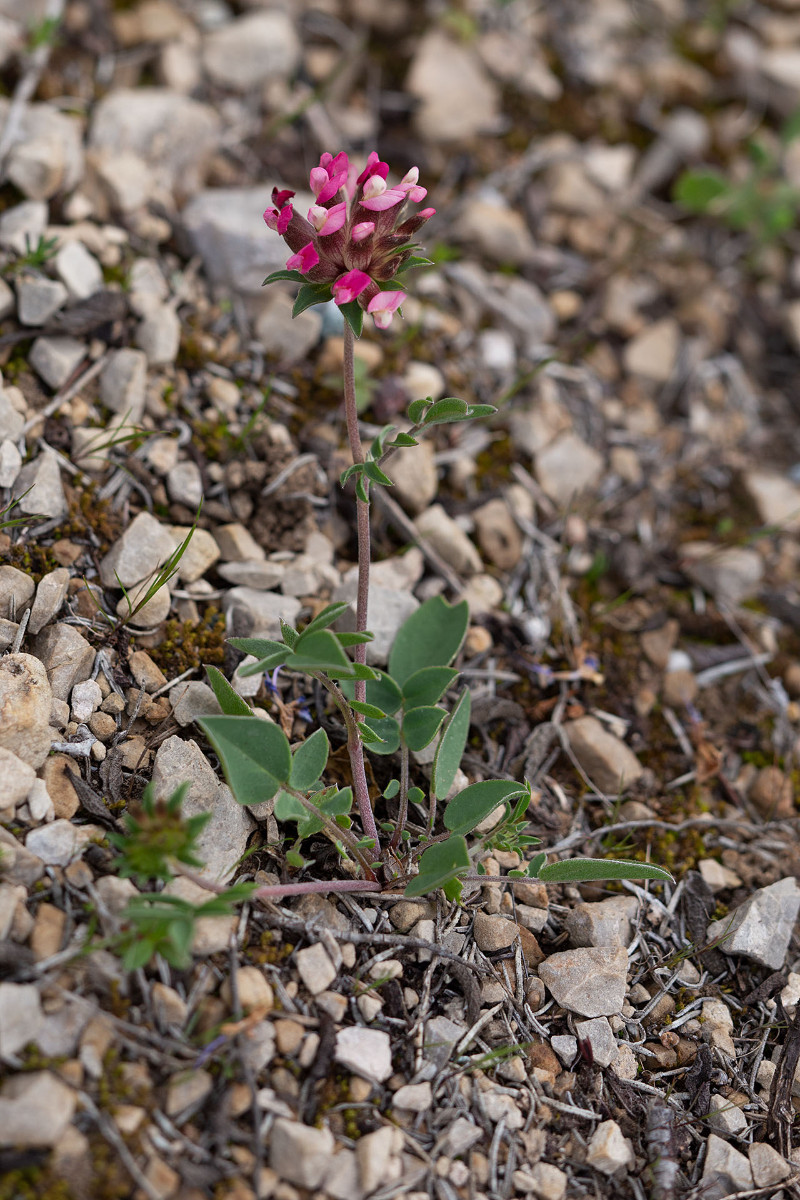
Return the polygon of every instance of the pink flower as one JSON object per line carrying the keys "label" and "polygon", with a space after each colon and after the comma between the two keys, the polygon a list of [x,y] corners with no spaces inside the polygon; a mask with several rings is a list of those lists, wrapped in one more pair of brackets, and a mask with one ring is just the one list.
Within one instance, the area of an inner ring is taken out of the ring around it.
{"label": "pink flower", "polygon": [[369,275],[362,271],[352,270],[332,284],[332,288],[336,304],[340,306],[351,302],[359,296],[372,282]]}
{"label": "pink flower", "polygon": [[288,259],[286,265],[287,269],[292,270],[297,270],[304,274],[308,272],[320,262],[319,254],[314,246],[313,241],[309,243]]}
{"label": "pink flower", "polygon": [[418,184],[419,169],[412,166],[396,186],[388,186],[389,166],[372,151],[360,175],[345,153],[321,155],[318,165],[310,170],[309,181],[316,200],[304,218],[292,208],[293,191],[272,189],[273,207],[263,214],[267,225],[283,237],[291,253],[286,267],[300,272],[309,282],[320,285],[319,297],[332,296],[340,307],[356,301],[361,309],[371,312],[378,328],[386,328],[406,294],[401,291],[381,291],[381,287],[397,277],[413,254],[412,236],[436,211],[430,208],[415,212],[410,208],[424,199],[427,191]]}
{"label": "pink flower", "polygon": [[343,202],[328,209],[320,205],[315,205],[310,208],[307,215],[310,222],[321,236],[326,236],[336,232],[343,227],[347,219],[347,204]]}
{"label": "pink flower", "polygon": [[382,329],[388,328],[392,321],[394,313],[406,298],[406,293],[402,291],[381,291],[368,302],[367,310],[373,317],[376,327]]}

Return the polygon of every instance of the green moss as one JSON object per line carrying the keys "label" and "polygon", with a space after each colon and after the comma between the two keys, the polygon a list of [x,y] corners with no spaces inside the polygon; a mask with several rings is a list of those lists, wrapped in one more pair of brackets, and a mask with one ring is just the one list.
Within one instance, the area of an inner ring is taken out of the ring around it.
{"label": "green moss", "polygon": [[[47,1166],[31,1166],[7,1172],[0,1179],[0,1200],[73,1200],[73,1194],[66,1180],[55,1177]],[[100,1193],[96,1195],[100,1199]]]}
{"label": "green moss", "polygon": [[209,606],[198,623],[169,619],[164,627],[164,637],[160,645],[148,651],[153,660],[169,678],[174,678],[192,668],[200,668],[205,664],[220,665],[224,662],[225,648],[225,616],[214,608]]}
{"label": "green moss", "polygon": [[60,564],[49,548],[33,543],[18,543],[9,547],[4,556],[5,561],[31,577],[35,583],[39,582],[44,575],[58,568]]}

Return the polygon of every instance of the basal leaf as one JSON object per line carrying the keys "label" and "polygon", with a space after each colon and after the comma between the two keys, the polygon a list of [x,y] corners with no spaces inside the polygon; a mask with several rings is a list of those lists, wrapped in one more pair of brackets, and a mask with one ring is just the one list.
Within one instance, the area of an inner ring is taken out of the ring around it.
{"label": "basal leaf", "polygon": [[[395,753],[400,744],[400,727],[398,721],[393,717],[389,716],[382,719],[369,719],[369,729],[382,740],[369,743],[370,753],[381,755],[389,755]],[[363,724],[360,728],[363,732]]]}
{"label": "basal leaf", "polygon": [[320,728],[298,746],[293,755],[290,779],[291,784],[297,791],[306,792],[316,784],[323,772],[328,761],[329,743],[325,730]]}
{"label": "basal leaf", "polygon": [[292,764],[289,742],[279,726],[253,716],[213,716],[201,718],[198,722],[219,756],[226,777],[237,802],[244,805],[258,804],[274,796],[282,784],[288,781]]}
{"label": "basal leaf", "polygon": [[248,677],[272,671],[277,667],[284,664],[290,653],[289,647],[279,643],[283,648],[253,663],[237,668],[237,673],[240,678]]}
{"label": "basal leaf", "polygon": [[666,869],[649,864],[618,860],[586,859],[572,859],[546,865],[540,871],[538,877],[542,882],[578,882],[598,880],[625,879],[656,879],[673,881],[673,877]]}
{"label": "basal leaf", "polygon": [[525,786],[512,781],[498,780],[487,780],[470,785],[464,789],[448,804],[444,814],[444,825],[455,834],[466,834],[475,828],[500,804],[520,796],[527,790]]}
{"label": "basal leaf", "polygon": [[389,658],[389,674],[402,687],[415,672],[425,667],[448,665],[456,655],[466,633],[469,617],[469,608],[466,601],[451,606],[438,595],[425,602],[407,618],[396,635]]}
{"label": "basal leaf", "polygon": [[411,709],[405,712],[402,720],[401,737],[410,750],[419,751],[425,748],[434,738],[447,714],[445,709],[435,706],[425,706]]}
{"label": "basal leaf", "polygon": [[408,418],[413,424],[417,424],[421,419],[432,402],[432,398],[428,397],[429,398],[416,400],[410,403],[408,410]]}
{"label": "basal leaf", "polygon": [[471,693],[467,688],[461,695],[447,722],[441,735],[434,760],[431,779],[432,791],[438,800],[444,800],[450,791],[461,763],[469,731],[471,708]]}
{"label": "basal leaf", "polygon": [[240,651],[258,658],[264,658],[277,652],[286,650],[284,643],[268,639],[254,638],[230,638],[227,643]]}
{"label": "basal leaf", "polygon": [[717,201],[730,191],[730,184],[719,172],[708,169],[685,171],[676,181],[672,195],[673,200],[688,210],[695,213],[704,213]]}
{"label": "basal leaf", "polygon": [[225,715],[249,717],[253,715],[252,709],[247,703],[234,689],[222,673],[216,667],[206,664],[205,669],[212,689],[217,700]]}
{"label": "basal leaf", "polygon": [[457,670],[447,667],[430,666],[422,668],[416,672],[406,680],[402,687],[403,705],[405,709],[428,705],[435,705],[458,674]]}
{"label": "basal leaf", "polygon": [[294,649],[300,636],[299,632],[292,626],[280,617],[280,627],[284,642],[290,649]]}
{"label": "basal leaf", "polygon": [[420,858],[419,873],[406,887],[404,895],[409,898],[424,895],[446,885],[450,881],[456,879],[470,868],[470,860],[465,838],[458,836],[453,836],[426,849]]}

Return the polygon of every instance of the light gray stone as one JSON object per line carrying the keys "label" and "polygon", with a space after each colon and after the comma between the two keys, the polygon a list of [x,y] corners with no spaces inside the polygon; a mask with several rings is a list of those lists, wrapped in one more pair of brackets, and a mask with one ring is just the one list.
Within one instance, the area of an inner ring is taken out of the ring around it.
{"label": "light gray stone", "polygon": [[[194,195],[183,210],[182,219],[194,251],[202,257],[206,272],[215,285],[232,289],[240,293],[261,296],[263,280],[267,274],[285,267],[287,246],[276,232],[268,230],[258,218],[271,203],[271,187],[206,189]],[[306,197],[297,196],[294,202],[298,212],[305,212],[314,197],[310,194]]]}
{"label": "light gray stone", "polygon": [[433,504],[415,520],[416,528],[432,547],[453,569],[461,574],[468,575],[479,573],[482,569],[481,558],[476,548],[467,535],[455,521],[449,516],[440,504]]}
{"label": "light gray stone", "polygon": [[764,560],[756,550],[741,546],[718,546],[713,543],[702,541],[690,541],[680,546],[681,568],[690,579],[719,600],[735,604],[758,595],[764,574]]}
{"label": "light gray stone", "polygon": [[706,1145],[706,1156],[701,1180],[703,1200],[721,1200],[732,1193],[751,1190],[753,1186],[753,1175],[747,1158],[715,1133],[710,1133]]}
{"label": "light gray stone", "polygon": [[150,366],[163,366],[171,364],[175,361],[180,346],[181,324],[175,310],[171,305],[166,304],[146,317],[140,324],[136,332],[136,344],[143,350]]}
{"label": "light gray stone", "polygon": [[[198,918],[194,924],[194,933],[191,950],[195,957],[202,958],[228,950],[237,922],[236,914],[229,916],[210,916]],[[213,893],[205,889],[190,879],[179,877],[167,883],[164,889],[165,894],[176,896],[196,906],[200,906],[213,898]]]}
{"label": "light gray stone", "polygon": [[140,512],[100,563],[100,577],[104,586],[109,588],[130,587],[152,575],[161,566],[180,543],[173,533],[148,512]]}
{"label": "light gray stone", "polygon": [[565,1200],[568,1177],[566,1173],[553,1165],[541,1161],[532,1165],[530,1169],[531,1191],[538,1200]]}
{"label": "light gray stone", "polygon": [[222,559],[226,562],[259,561],[265,560],[266,554],[264,548],[257,543],[245,526],[238,522],[219,526],[215,531],[215,539],[219,547]]}
{"label": "light gray stone", "polygon": [[198,509],[203,497],[203,484],[200,470],[195,462],[188,460],[176,464],[168,473],[166,479],[167,489],[171,500],[194,510]]}
{"label": "light gray stone", "polygon": [[603,456],[576,435],[568,432],[561,435],[537,453],[535,461],[536,478],[546,493],[560,508],[568,505],[575,496],[594,487],[598,483],[604,468]]}
{"label": "light gray stone", "polygon": [[394,1093],[393,1102],[394,1107],[405,1111],[417,1113],[429,1111],[433,1102],[431,1082],[424,1081],[420,1083],[406,1085],[400,1088]]}
{"label": "light gray stone", "polygon": [[80,301],[88,298],[101,289],[104,283],[102,269],[99,262],[89,251],[83,243],[77,240],[70,240],[59,249],[54,260],[55,270],[73,301]]}
{"label": "light gray stone", "polygon": [[80,857],[87,844],[94,838],[102,835],[103,831],[94,825],[79,826],[66,819],[61,818],[31,830],[26,837],[25,845],[29,852],[35,855],[47,866],[67,866]]}
{"label": "light gray stone", "polygon": [[4,982],[0,984],[0,1055],[4,1057],[8,1055],[15,1055],[29,1043],[35,1040],[43,1019],[43,1015],[38,988],[32,984],[19,984]]}
{"label": "light gray stone", "polygon": [[628,958],[624,948],[598,948],[578,948],[551,955],[538,966],[538,974],[558,1004],[567,1009],[589,1018],[619,1014],[625,998]]}
{"label": "light gray stone", "polygon": [[107,362],[100,376],[100,392],[102,403],[108,408],[117,413],[124,414],[127,420],[133,423],[140,421],[144,411],[147,374],[147,356],[143,351],[130,348],[121,348],[110,352]]}
{"label": "light gray stone", "polygon": [[633,926],[638,910],[638,900],[633,896],[619,896],[595,903],[580,903],[570,910],[565,919],[565,927],[570,935],[571,944],[576,947],[585,946],[627,946],[632,938]]}
{"label": "light gray stone", "polygon": [[680,328],[674,317],[665,317],[645,328],[628,342],[623,353],[624,366],[629,373],[640,376],[657,384],[664,384],[671,378],[676,366],[680,343]]}
{"label": "light gray stone", "polygon": [[12,751],[0,745],[0,777],[3,781],[2,808],[10,811],[12,818],[14,808],[22,804],[26,799],[36,779],[36,773],[32,766]]}
{"label": "light gray stone", "polygon": [[0,390],[0,437],[15,442],[20,436],[25,423],[25,418],[13,405],[8,395]]}
{"label": "light gray stone", "polygon": [[732,1038],[733,1026],[733,1020],[731,1011],[723,999],[705,999],[702,1006],[702,1032],[703,1040],[709,1043],[712,1047],[721,1051],[733,1062],[736,1058],[736,1048]]}
{"label": "light gray stone", "polygon": [[519,938],[519,930],[516,922],[498,914],[494,915],[478,910],[475,915],[473,927],[473,935],[478,948],[485,953],[495,952],[510,947]]}
{"label": "light gray stone", "polygon": [[182,681],[174,685],[169,692],[169,701],[172,706],[174,718],[183,728],[202,716],[213,715],[221,715],[222,711],[213,691],[207,684],[197,681]]}
{"label": "light gray stone", "polygon": [[265,637],[271,639],[280,638],[280,619],[293,625],[302,607],[298,598],[281,595],[273,592],[263,592],[247,587],[234,587],[223,597],[222,606],[226,614],[231,613],[235,614],[235,619],[240,620],[244,628],[236,631],[238,636]]}
{"label": "light gray stone", "polygon": [[589,1142],[587,1150],[587,1163],[606,1176],[610,1176],[619,1171],[633,1166],[635,1159],[632,1144],[622,1133],[619,1125],[613,1119],[599,1123]]}
{"label": "light gray stone", "polygon": [[20,255],[25,254],[29,248],[35,247],[40,237],[44,233],[48,223],[48,205],[42,200],[27,200],[4,211],[0,217],[0,245]]}
{"label": "light gray stone", "polygon": [[[64,114],[47,104],[29,104],[22,111],[19,140],[11,147],[6,162],[6,175],[29,200],[39,201],[46,200],[58,192],[70,192],[83,178],[84,166],[82,124],[78,118]],[[10,101],[0,98],[0,126],[5,125]]]}
{"label": "light gray stone", "polygon": [[0,1147],[50,1147],[56,1144],[70,1124],[76,1105],[76,1094],[50,1070],[17,1074],[7,1079],[0,1088]]}
{"label": "light gray stone", "polygon": [[31,607],[31,602],[34,595],[35,585],[33,579],[24,572],[10,565],[0,565],[0,617],[13,620],[19,621],[26,610]]}
{"label": "light gray stone", "polygon": [[743,1134],[748,1128],[748,1123],[745,1115],[741,1109],[721,1094],[715,1093],[710,1096],[709,1109],[706,1119],[709,1127],[716,1133],[724,1137],[737,1137]]}
{"label": "light gray stone", "polygon": [[279,1116],[274,1122],[270,1136],[270,1166],[279,1178],[308,1189],[318,1189],[333,1169],[335,1141],[333,1134],[327,1127],[317,1129]]}
{"label": "light gray stone", "polygon": [[129,290],[129,302],[131,309],[137,316],[144,317],[159,309],[169,296],[169,287],[159,265],[156,260],[142,257],[136,259],[131,268],[128,282]]}
{"label": "light gray stone", "polygon": [[456,1045],[467,1032],[467,1026],[443,1016],[429,1019],[425,1024],[424,1047],[424,1057],[435,1065],[436,1069],[440,1070],[448,1061]]}
{"label": "light gray stone", "polygon": [[607,1018],[602,1016],[590,1020],[575,1022],[575,1034],[579,1041],[588,1041],[591,1046],[594,1063],[601,1067],[608,1067],[618,1058],[618,1047],[616,1039]]}
{"label": "light gray stone", "polygon": [[68,568],[58,568],[43,576],[38,585],[27,629],[29,635],[36,635],[57,615],[66,597],[70,576]]}
{"label": "light gray stone", "polygon": [[86,356],[86,347],[83,342],[68,336],[44,336],[36,339],[29,355],[29,362],[44,381],[54,390],[61,388],[71,377]]}
{"label": "light gray stone", "polygon": [[287,14],[278,10],[272,10],[245,15],[228,22],[206,35],[202,56],[204,69],[216,84],[237,92],[246,92],[273,79],[284,79],[293,74],[300,59],[300,43],[292,22]]}
{"label": "light gray stone", "polygon": [[0,747],[12,752],[36,770],[42,765],[50,752],[51,734],[49,724],[53,695],[45,668],[39,658],[28,654],[7,654],[0,659]]}
{"label": "light gray stone", "polygon": [[168,1079],[165,1110],[168,1117],[175,1117],[189,1109],[193,1110],[201,1106],[213,1088],[213,1077],[204,1069],[191,1069],[179,1072]]}
{"label": "light gray stone", "polygon": [[496,84],[490,79],[473,47],[455,40],[432,28],[419,39],[406,81],[406,90],[419,102],[414,114],[414,124],[419,135],[426,141],[442,143],[467,139],[494,130],[500,111],[500,95]]}
{"label": "light gray stone", "polygon": [[21,324],[28,326],[42,326],[65,304],[69,293],[62,283],[38,276],[22,276],[17,283],[17,315]]}
{"label": "light gray stone", "polygon": [[[420,606],[414,596],[408,592],[391,590],[377,585],[370,587],[367,620],[367,629],[374,634],[374,640],[366,645],[366,660],[368,664],[384,666],[397,633],[403,622]],[[354,581],[345,581],[334,590],[332,597],[333,602],[348,602],[350,606],[334,626],[341,631],[354,631],[356,622],[355,609],[357,585]]]}
{"label": "light gray stone", "polygon": [[627,745],[604,727],[596,717],[585,716],[565,724],[564,729],[572,752],[591,781],[604,793],[616,795],[632,784],[641,776],[643,769],[637,758]]}
{"label": "light gray stone", "polygon": [[748,1147],[748,1156],[755,1187],[760,1188],[778,1187],[793,1174],[793,1166],[771,1146],[764,1142],[753,1142]]}
{"label": "light gray stone", "polygon": [[800,486],[781,474],[760,470],[745,471],[743,478],[743,484],[757,508],[761,520],[765,525],[774,526],[786,531],[795,531],[800,528]]}
{"label": "light gray stone", "polygon": [[418,446],[399,451],[389,462],[389,473],[394,485],[394,493],[407,510],[416,515],[424,511],[434,501],[438,488],[438,473],[435,461],[435,449],[432,442],[423,440]]}
{"label": "light gray stone", "polygon": [[17,509],[20,513],[35,514],[50,519],[65,516],[68,508],[61,480],[61,474],[57,456],[50,452],[44,452],[22,467],[15,482],[14,494],[18,499]]}
{"label": "light gray stone", "polygon": [[319,342],[323,327],[323,318],[319,309],[315,307],[307,310],[297,318],[292,317],[293,299],[288,293],[277,290],[267,297],[255,320],[254,335],[267,355],[285,365],[292,364],[303,360]]}
{"label": "light gray stone", "polygon": [[783,967],[789,944],[800,907],[800,889],[793,877],[787,877],[757,891],[724,918],[708,925],[707,940],[716,943],[725,954],[742,955],[776,971]]}
{"label": "light gray stone", "polygon": [[[178,567],[178,579],[185,583],[193,583],[200,579],[219,558],[220,554],[216,541],[209,531],[199,528],[195,528],[191,538],[180,560]],[[174,536],[178,545],[184,543],[191,530],[191,526],[171,526],[170,531]]]}
{"label": "light gray stone", "polygon": [[6,438],[0,441],[0,488],[9,488],[13,486],[18,476],[22,466],[22,456],[13,441]]}
{"label": "light gray stone", "polygon": [[389,1034],[381,1030],[367,1028],[360,1026],[350,1026],[339,1030],[336,1036],[334,1058],[336,1062],[353,1073],[375,1084],[384,1083],[392,1073],[392,1054]]}
{"label": "light gray stone", "polygon": [[278,588],[282,581],[285,569],[284,564],[264,560],[260,561],[230,562],[221,564],[217,569],[218,574],[231,583],[258,590],[270,590]]}
{"label": "light gray stone", "polygon": [[141,87],[136,89],[114,88],[95,106],[89,136],[90,148],[115,155],[127,150],[141,158],[151,170],[157,183],[182,196],[193,195],[200,185],[207,163],[218,145],[221,126],[220,118],[211,107],[166,89]]}
{"label": "light gray stone", "polygon": [[75,626],[62,622],[48,626],[34,639],[33,648],[35,653],[41,660],[48,674],[53,697],[67,702],[74,685],[90,676],[94,662],[95,653],[93,648]]}
{"label": "light gray stone", "polygon": [[245,809],[235,801],[229,787],[220,784],[210,764],[196,743],[171,736],[159,746],[153,766],[153,784],[157,797],[167,799],[185,780],[191,784],[181,810],[186,817],[209,811],[213,815],[197,841],[198,855],[205,863],[202,874],[215,881],[224,881],[229,877],[245,850],[249,836],[256,825]]}
{"label": "light gray stone", "polygon": [[386,1125],[361,1137],[356,1143],[355,1151],[360,1181],[364,1194],[368,1195],[376,1191],[382,1183],[398,1178],[401,1168],[399,1156],[403,1146],[403,1135],[402,1130],[392,1125]]}
{"label": "light gray stone", "polygon": [[87,722],[92,715],[100,706],[103,700],[103,694],[97,681],[93,679],[86,679],[75,684],[72,690],[70,699],[72,719],[78,723]]}
{"label": "light gray stone", "polygon": [[337,970],[326,950],[322,943],[314,943],[299,950],[296,955],[297,968],[304,986],[313,995],[317,995],[329,988],[336,978]]}
{"label": "light gray stone", "polygon": [[488,259],[493,265],[512,264],[516,266],[522,266],[531,261],[535,253],[535,244],[524,218],[520,212],[511,208],[498,196],[493,194],[487,197],[467,198],[463,208],[454,225],[453,234],[458,240],[480,250],[482,258]]}
{"label": "light gray stone", "polygon": [[570,1067],[575,1060],[578,1052],[578,1045],[577,1038],[571,1035],[555,1035],[550,1040],[551,1047],[565,1066]]}

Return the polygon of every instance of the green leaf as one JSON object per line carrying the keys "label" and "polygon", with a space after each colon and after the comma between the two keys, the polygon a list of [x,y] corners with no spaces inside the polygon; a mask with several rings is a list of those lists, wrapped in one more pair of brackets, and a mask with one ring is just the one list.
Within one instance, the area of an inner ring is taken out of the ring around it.
{"label": "green leaf", "polygon": [[525,786],[512,781],[498,780],[488,780],[470,785],[464,789],[448,804],[444,814],[444,826],[455,834],[466,834],[475,828],[500,804],[520,796],[527,790]]}
{"label": "green leaf", "polygon": [[648,864],[619,860],[587,859],[573,859],[546,865],[540,870],[538,878],[544,882],[575,882],[618,879],[657,879],[673,881],[673,876],[663,868]]}
{"label": "green leaf", "polygon": [[788,117],[781,127],[780,132],[780,141],[786,147],[800,136],[800,108],[798,108]]}
{"label": "green leaf", "polygon": [[253,638],[230,638],[227,643],[240,651],[258,658],[266,658],[278,652],[284,652],[287,648],[284,643],[267,639]]}
{"label": "green leaf", "polygon": [[[400,787],[399,780],[396,779],[392,779],[384,790],[383,795],[385,799],[392,799],[399,793]],[[393,830],[393,826],[390,825],[388,829]]]}
{"label": "green leaf", "polygon": [[356,300],[340,306],[340,310],[351,329],[355,338],[360,338],[363,330],[364,312]]}
{"label": "green leaf", "polygon": [[371,482],[385,486],[393,486],[393,482],[380,468],[374,461],[366,461],[364,464],[364,474]]}
{"label": "green leaf", "polygon": [[470,419],[476,419],[488,417],[495,414],[498,410],[496,406],[487,404],[478,404],[474,405],[468,405],[467,416]]}
{"label": "green leaf", "polygon": [[348,678],[357,681],[363,680],[369,682],[377,680],[379,676],[378,672],[374,669],[364,664],[354,662],[350,664],[351,669]]}
{"label": "green leaf", "polygon": [[141,936],[127,946],[122,959],[123,968],[127,971],[134,971],[147,965],[151,957],[156,951],[156,947],[150,939],[143,936]]}
{"label": "green leaf", "polygon": [[366,504],[370,503],[369,502],[368,488],[365,482],[365,470],[356,478],[355,490],[356,498]]}
{"label": "green leaf", "polygon": [[437,424],[463,420],[468,414],[468,405],[464,400],[453,397],[446,397],[435,402],[426,413],[423,423],[426,427]]}
{"label": "green leaf", "polygon": [[458,651],[466,633],[469,619],[469,608],[466,601],[451,606],[438,595],[425,602],[407,618],[399,630],[392,646],[389,661],[389,674],[402,687],[415,672],[425,667],[448,665]]}
{"label": "green leaf", "polygon": [[305,792],[314,786],[322,774],[328,761],[329,743],[325,730],[320,728],[313,733],[295,750],[292,760],[290,783],[296,790]]}
{"label": "green leaf", "polygon": [[286,660],[286,665],[291,668],[301,670],[327,670],[343,668],[349,669],[352,665],[342,649],[335,635],[327,629],[305,632],[299,636],[293,651]]}
{"label": "green leaf", "polygon": [[217,700],[225,715],[236,716],[252,716],[252,709],[246,702],[234,689],[222,673],[214,666],[206,665],[205,669],[212,689]]}
{"label": "green leaf", "polygon": [[369,744],[370,753],[381,755],[389,755],[395,753],[400,745],[400,727],[398,721],[393,717],[389,716],[382,719],[370,719],[369,728],[383,741]]}
{"label": "green leaf", "polygon": [[360,715],[372,718],[381,719],[385,718],[387,714],[383,710],[376,706],[366,703],[351,700],[349,703],[351,708]]}
{"label": "green leaf", "polygon": [[421,399],[411,402],[408,409],[408,419],[414,424],[418,424],[430,405],[432,404],[432,399],[429,397],[425,399]]}
{"label": "green leaf", "polygon": [[397,274],[403,273],[414,268],[426,266],[431,266],[435,265],[433,261],[423,256],[411,255],[404,263],[400,270]]}
{"label": "green leaf", "polygon": [[[282,790],[276,795],[273,811],[274,818],[279,821],[302,821],[309,815],[302,803],[294,796]],[[320,821],[319,829],[323,827]]]}
{"label": "green leaf", "polygon": [[349,606],[348,602],[339,602],[327,605],[317,616],[310,621],[303,631],[304,634],[327,628],[333,624],[340,616],[348,610]]}
{"label": "green leaf", "polygon": [[385,740],[377,730],[364,722],[358,722],[358,729],[362,742],[366,745],[371,745],[381,743]]}
{"label": "green leaf", "polygon": [[366,631],[362,633],[348,632],[337,632],[335,635],[341,646],[345,647],[369,643],[374,640],[374,635],[370,632]]}
{"label": "green leaf", "polygon": [[398,432],[394,439],[387,446],[394,448],[412,447],[419,445],[418,440],[405,432]]}
{"label": "green leaf", "polygon": [[292,626],[280,617],[280,627],[284,643],[293,650],[300,636],[299,632]]}
{"label": "green leaf", "polygon": [[469,730],[471,710],[471,693],[467,688],[461,695],[445,726],[436,751],[431,778],[431,786],[433,793],[438,800],[444,800],[452,787],[463,756]]}
{"label": "green leaf", "polygon": [[351,465],[340,474],[340,485],[343,486],[347,483],[349,479],[355,475],[359,475],[363,473],[364,465],[363,461]]}
{"label": "green leaf", "polygon": [[674,201],[693,213],[705,213],[719,200],[730,192],[730,184],[719,172],[709,169],[704,170],[688,171],[681,174],[674,186],[672,196]]}
{"label": "green leaf", "polygon": [[238,675],[242,678],[248,677],[266,672],[272,671],[277,667],[283,665],[291,652],[288,647],[284,645],[281,650],[274,653],[253,663],[237,668]]}
{"label": "green leaf", "polygon": [[282,784],[288,781],[292,765],[291,753],[288,740],[279,726],[256,717],[212,716],[201,718],[198,722],[219,756],[226,777],[237,802],[244,805],[257,804],[274,796]]}
{"label": "green leaf", "polygon": [[317,304],[326,303],[331,299],[331,289],[330,284],[313,284],[305,282],[300,289],[294,303],[292,314],[293,318],[298,316],[308,308]]}
{"label": "green leaf", "polygon": [[509,878],[534,879],[539,877],[540,870],[546,861],[546,853],[540,852],[530,861],[524,870],[515,870],[509,871]]}
{"label": "green leaf", "polygon": [[416,672],[406,680],[402,688],[403,704],[406,709],[436,704],[449,686],[458,675],[458,671],[452,668],[431,666],[422,668]]}
{"label": "green leaf", "polygon": [[267,276],[263,282],[262,287],[274,282],[287,280],[294,282],[305,283],[306,279],[299,271],[287,270],[283,269],[274,272]]}
{"label": "green leaf", "polygon": [[411,709],[405,712],[402,723],[402,739],[411,751],[420,751],[433,740],[447,714],[445,709],[433,706],[425,706]]}
{"label": "green leaf", "polygon": [[420,859],[419,873],[406,887],[404,895],[410,898],[423,895],[444,886],[468,870],[470,866],[469,855],[465,839],[459,835],[435,844],[424,851]]}
{"label": "green leaf", "polygon": [[[384,671],[377,670],[373,673],[377,677],[367,683],[366,694],[366,702],[383,710],[384,714],[393,714],[399,710],[403,701],[400,689],[395,681]],[[344,681],[340,687],[347,700],[353,700],[356,692],[352,681]]]}

